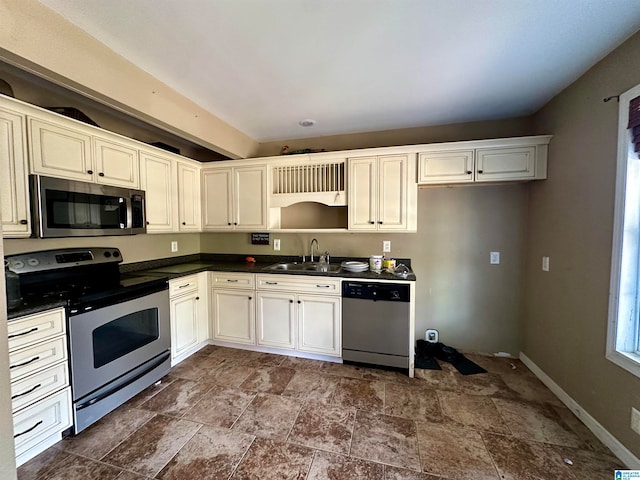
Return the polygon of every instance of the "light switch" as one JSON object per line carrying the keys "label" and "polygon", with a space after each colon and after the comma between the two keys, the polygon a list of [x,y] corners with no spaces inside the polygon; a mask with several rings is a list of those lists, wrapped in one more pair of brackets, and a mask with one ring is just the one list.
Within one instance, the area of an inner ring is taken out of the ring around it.
{"label": "light switch", "polygon": [[500,264],[500,252],[490,252],[490,264],[495,265]]}
{"label": "light switch", "polygon": [[280,243],[280,239],[274,239],[273,245],[274,251],[280,251],[280,247],[281,247]]}
{"label": "light switch", "polygon": [[382,252],[385,253],[389,253],[391,250],[391,242],[388,240],[384,240],[383,243]]}
{"label": "light switch", "polygon": [[171,241],[171,252],[178,252],[178,242],[176,241]]}

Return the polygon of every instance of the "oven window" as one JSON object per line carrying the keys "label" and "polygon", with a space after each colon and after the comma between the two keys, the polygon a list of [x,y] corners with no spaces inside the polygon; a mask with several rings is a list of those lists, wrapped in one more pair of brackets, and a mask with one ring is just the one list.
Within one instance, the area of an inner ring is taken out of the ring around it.
{"label": "oven window", "polygon": [[159,335],[158,308],[150,308],[121,317],[95,329],[93,335],[94,368],[99,368],[158,339]]}
{"label": "oven window", "polygon": [[46,193],[47,227],[52,228],[95,229],[124,228],[124,217],[126,214],[126,207],[125,200],[121,197],[52,190],[48,189]]}

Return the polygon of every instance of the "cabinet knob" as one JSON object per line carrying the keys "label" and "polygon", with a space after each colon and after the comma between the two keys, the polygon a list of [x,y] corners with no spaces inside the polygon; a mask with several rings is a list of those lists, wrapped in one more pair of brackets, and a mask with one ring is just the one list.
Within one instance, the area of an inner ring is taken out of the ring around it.
{"label": "cabinet knob", "polygon": [[148,225],[151,223],[148,221],[146,221],[146,224]]}
{"label": "cabinet knob", "polygon": [[380,221],[377,223],[382,224],[383,224],[383,221]]}
{"label": "cabinet knob", "polygon": [[88,169],[87,174],[92,175],[94,173],[93,170],[89,170]]}
{"label": "cabinet knob", "polygon": [[25,219],[21,219],[19,223],[22,225],[27,225],[28,223],[29,222]]}
{"label": "cabinet knob", "polygon": [[238,223],[236,222],[234,222],[234,225],[238,225]]}
{"label": "cabinet knob", "polygon": [[293,301],[294,300],[290,299],[290,303],[293,303]]}
{"label": "cabinet knob", "polygon": [[182,222],[182,225],[186,225],[186,222]]}
{"label": "cabinet knob", "polygon": [[101,177],[103,177],[106,175],[102,172],[100,172],[97,174]]}
{"label": "cabinet knob", "polygon": [[478,170],[477,172],[480,174],[484,173],[483,172],[483,170]]}
{"label": "cabinet knob", "polygon": [[199,300],[200,298],[198,295],[195,299],[195,300]]}
{"label": "cabinet knob", "polygon": [[466,174],[472,174],[472,171],[466,171]]}
{"label": "cabinet knob", "polygon": [[228,222],[228,226],[231,226],[233,224],[230,222]]}
{"label": "cabinet knob", "polygon": [[299,300],[296,302],[299,304],[303,303]]}
{"label": "cabinet knob", "polygon": [[252,300],[252,297],[251,296],[247,297],[250,299],[248,300]]}
{"label": "cabinet knob", "polygon": [[375,224],[375,221],[369,221],[370,224]]}

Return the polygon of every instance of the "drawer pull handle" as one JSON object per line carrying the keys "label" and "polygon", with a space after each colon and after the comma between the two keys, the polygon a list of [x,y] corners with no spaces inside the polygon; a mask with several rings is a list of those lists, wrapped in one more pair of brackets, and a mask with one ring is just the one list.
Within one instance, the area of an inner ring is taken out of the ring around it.
{"label": "drawer pull handle", "polygon": [[265,281],[265,284],[270,285],[276,285],[279,283],[277,282],[271,282],[267,281],[266,283]]}
{"label": "drawer pull handle", "polygon": [[30,330],[15,334],[9,335],[8,337],[9,339],[25,335],[29,334],[38,330],[38,327],[34,327],[30,329]]}
{"label": "drawer pull handle", "polygon": [[22,396],[27,395],[33,392],[42,386],[41,384],[37,384],[30,389],[26,391],[12,396],[11,399],[13,400]]}
{"label": "drawer pull handle", "polygon": [[329,288],[332,286],[328,285],[316,285],[316,287],[321,288]]}
{"label": "drawer pull handle", "polygon": [[20,364],[12,365],[10,365],[10,369],[21,367],[27,365],[36,361],[40,359],[39,355],[29,360]]}
{"label": "drawer pull handle", "polygon": [[227,279],[227,282],[233,283],[237,283],[239,281],[236,279]]}
{"label": "drawer pull handle", "polygon": [[188,284],[180,285],[177,287],[181,289],[184,288],[185,288],[191,285],[190,283],[186,283]]}
{"label": "drawer pull handle", "polygon": [[16,438],[20,436],[28,433],[32,431],[44,422],[41,420],[34,425],[28,429],[24,431],[14,435],[14,438]]}

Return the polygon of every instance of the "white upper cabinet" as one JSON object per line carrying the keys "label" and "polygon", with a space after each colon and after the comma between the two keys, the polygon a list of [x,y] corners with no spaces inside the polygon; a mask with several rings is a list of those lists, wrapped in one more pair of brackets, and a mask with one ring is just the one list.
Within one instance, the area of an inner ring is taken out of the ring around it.
{"label": "white upper cabinet", "polygon": [[177,231],[177,216],[178,200],[176,179],[177,175],[177,165],[173,159],[158,154],[141,150],[140,155],[141,169],[141,189],[145,191],[147,229],[147,233],[168,233]]}
{"label": "white upper cabinet", "polygon": [[0,108],[0,200],[2,220],[2,230],[4,238],[25,237],[30,236],[30,220],[27,178],[26,155],[25,116],[8,109]]}
{"label": "white upper cabinet", "polygon": [[447,184],[481,182],[525,181],[545,179],[547,175],[547,167],[548,145],[552,136],[534,136],[513,138],[434,144],[421,146],[418,156],[418,180],[420,184]]}
{"label": "white upper cabinet", "polygon": [[49,176],[131,188],[139,188],[139,174],[138,151],[134,143],[105,131],[78,125],[64,124],[58,118],[46,119],[28,117],[28,123],[31,169],[33,173]]}
{"label": "white upper cabinet", "polygon": [[415,179],[410,181],[409,172],[415,172],[415,156],[410,154],[373,156],[349,159],[349,176],[348,180],[349,202],[349,229],[367,231],[416,231]]}
{"label": "white upper cabinet", "polygon": [[184,162],[178,162],[177,166],[178,178],[179,231],[201,231],[201,207],[200,168],[194,164],[188,164]]}
{"label": "white upper cabinet", "polygon": [[90,182],[94,180],[94,174],[91,147],[91,136],[80,130],[56,123],[52,123],[35,118],[28,118],[28,125],[31,172],[44,175]]}
{"label": "white upper cabinet", "polygon": [[265,165],[247,165],[238,167],[212,167],[204,169],[202,174],[203,196],[203,230],[207,231],[224,230],[263,230],[268,228],[267,205],[267,169]]}
{"label": "white upper cabinet", "polygon": [[420,183],[460,183],[473,182],[474,178],[474,150],[455,150],[451,151],[420,153],[419,157],[419,161]]}
{"label": "white upper cabinet", "polygon": [[112,139],[93,137],[95,168],[94,174],[97,183],[132,188],[138,188],[140,184],[139,179],[139,167],[138,150],[132,146],[127,145],[123,142]]}

